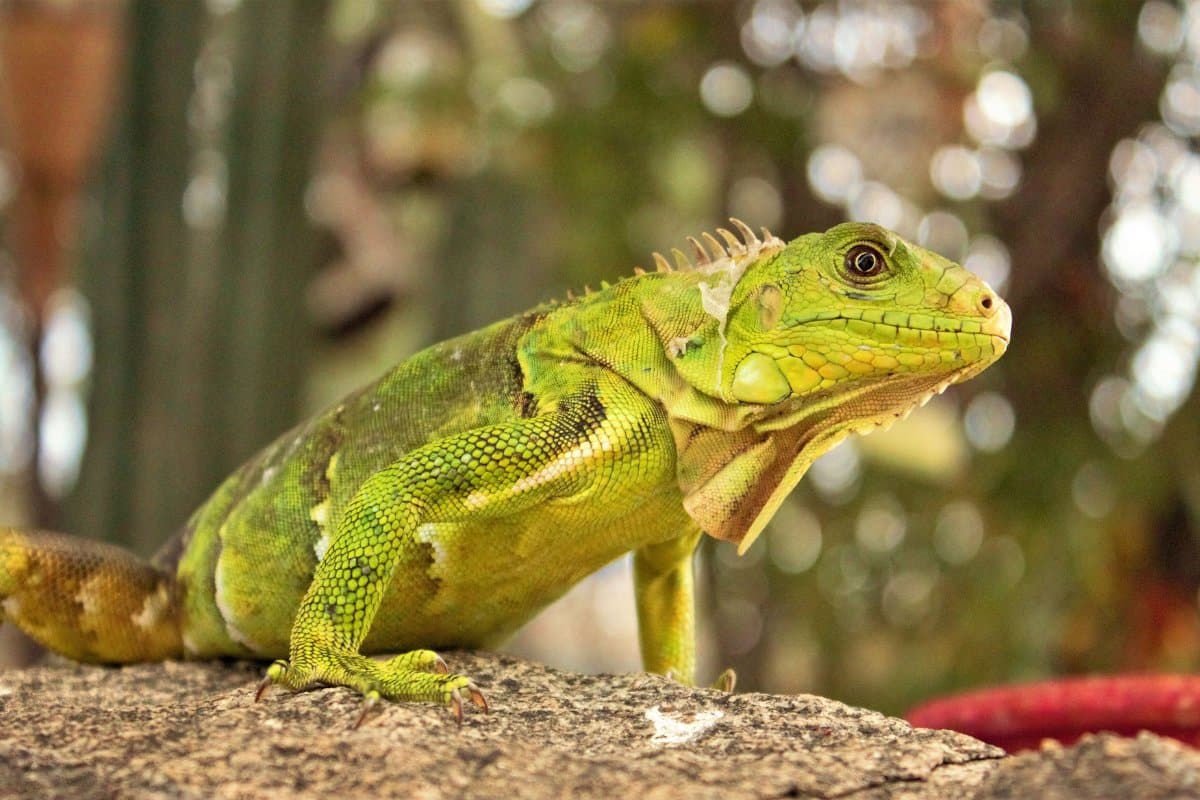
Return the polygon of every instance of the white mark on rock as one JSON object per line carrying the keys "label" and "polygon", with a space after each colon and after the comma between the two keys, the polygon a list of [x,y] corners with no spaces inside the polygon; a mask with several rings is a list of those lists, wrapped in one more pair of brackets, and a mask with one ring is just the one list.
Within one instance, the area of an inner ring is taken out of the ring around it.
{"label": "white mark on rock", "polygon": [[711,728],[724,716],[724,712],[717,710],[700,711],[688,715],[690,720],[671,716],[661,711],[660,707],[656,706],[645,711],[644,716],[655,726],[655,731],[650,741],[651,745],[664,746],[678,745],[692,741]]}

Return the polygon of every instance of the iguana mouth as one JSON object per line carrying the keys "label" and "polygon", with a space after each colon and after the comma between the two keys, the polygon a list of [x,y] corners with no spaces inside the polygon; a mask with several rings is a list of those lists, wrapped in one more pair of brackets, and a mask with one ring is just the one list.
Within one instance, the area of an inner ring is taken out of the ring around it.
{"label": "iguana mouth", "polygon": [[938,316],[928,313],[900,311],[882,311],[871,309],[823,309],[785,318],[782,328],[795,328],[809,324],[826,325],[839,328],[854,328],[849,324],[855,321],[859,325],[879,325],[919,336],[926,332],[966,333],[986,335],[1002,339],[1006,344],[1010,338],[1012,316],[1008,304],[993,294],[991,312],[985,316],[966,317]]}

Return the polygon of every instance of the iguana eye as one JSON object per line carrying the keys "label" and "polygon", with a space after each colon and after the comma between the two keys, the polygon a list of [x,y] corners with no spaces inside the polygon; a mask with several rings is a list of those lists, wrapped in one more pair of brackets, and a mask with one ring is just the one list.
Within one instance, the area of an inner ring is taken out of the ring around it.
{"label": "iguana eye", "polygon": [[844,265],[845,270],[850,278],[869,278],[880,274],[886,267],[885,259],[876,249],[867,245],[857,245],[849,250],[845,256]]}

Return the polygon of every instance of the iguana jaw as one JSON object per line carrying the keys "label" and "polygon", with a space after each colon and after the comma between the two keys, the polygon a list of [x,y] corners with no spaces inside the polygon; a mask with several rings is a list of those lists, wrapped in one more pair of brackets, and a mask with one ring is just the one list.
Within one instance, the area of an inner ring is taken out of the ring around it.
{"label": "iguana jaw", "polygon": [[[792,400],[765,409],[747,429],[725,432],[686,426],[675,431],[680,458],[684,463],[720,454],[719,463],[695,463],[685,471],[696,479],[680,484],[685,493],[684,508],[709,535],[737,543],[739,555],[751,546],[784,499],[794,488],[813,461],[849,435],[889,427],[952,385],[973,375],[984,367],[974,364],[940,375],[895,375],[822,393],[820,397]],[[719,437],[722,445],[713,447]]]}
{"label": "iguana jaw", "polygon": [[1007,348],[1011,331],[1011,312],[1004,301],[995,296],[993,314],[982,321],[980,334],[990,346],[990,353],[982,352],[979,359],[948,371],[923,374],[893,374],[877,380],[848,385],[827,391],[823,397],[795,398],[774,413],[768,413],[754,423],[755,430],[775,440],[772,447],[781,453],[791,452],[794,460],[739,537],[732,529],[739,554],[745,553],[759,535],[782,501],[792,490],[815,460],[852,433],[865,434],[878,429],[888,430],[897,420],[903,419],[954,384],[974,377],[1000,358]]}
{"label": "iguana jaw", "polygon": [[[850,434],[885,429],[946,390],[950,385],[972,378],[1000,357],[1007,349],[1011,320],[1007,306],[997,298],[995,313],[983,323],[981,334],[989,347],[976,360],[956,366],[911,373],[897,373],[849,381],[775,404],[758,406],[753,411],[742,405],[746,429],[724,432],[724,450],[720,464],[696,465],[686,471],[698,478],[689,485],[682,482],[685,509],[711,536],[737,542],[739,555],[751,546],[786,496],[790,493],[814,461]],[[688,426],[675,426],[681,459],[704,458],[704,453],[720,452]]]}

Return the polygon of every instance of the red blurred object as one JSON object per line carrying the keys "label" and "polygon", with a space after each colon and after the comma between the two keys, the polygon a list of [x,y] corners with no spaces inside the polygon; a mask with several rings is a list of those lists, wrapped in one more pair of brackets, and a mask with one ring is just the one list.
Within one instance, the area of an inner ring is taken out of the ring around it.
{"label": "red blurred object", "polygon": [[1070,744],[1086,733],[1105,731],[1131,736],[1144,729],[1200,748],[1200,676],[1148,674],[1075,678],[979,690],[933,700],[910,711],[905,717],[913,726],[956,730],[1012,752],[1037,748],[1044,738]]}

